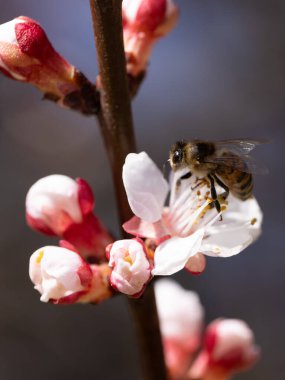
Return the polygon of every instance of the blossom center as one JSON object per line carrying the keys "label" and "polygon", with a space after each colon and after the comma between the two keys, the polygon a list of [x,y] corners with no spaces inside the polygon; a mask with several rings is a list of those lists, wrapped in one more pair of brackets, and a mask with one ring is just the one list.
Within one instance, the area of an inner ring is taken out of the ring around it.
{"label": "blossom center", "polygon": [[206,178],[191,177],[189,180],[182,182],[181,179],[173,180],[170,201],[170,205],[168,211],[165,216],[165,222],[172,236],[186,237],[190,235],[199,228],[207,226],[215,222],[226,209],[227,202],[221,189],[217,189],[217,199],[221,206],[221,213],[217,212],[214,206],[214,200],[211,196],[210,185]]}
{"label": "blossom center", "polygon": [[129,253],[128,252],[124,258],[125,259],[123,260],[131,265],[133,265],[133,261]]}

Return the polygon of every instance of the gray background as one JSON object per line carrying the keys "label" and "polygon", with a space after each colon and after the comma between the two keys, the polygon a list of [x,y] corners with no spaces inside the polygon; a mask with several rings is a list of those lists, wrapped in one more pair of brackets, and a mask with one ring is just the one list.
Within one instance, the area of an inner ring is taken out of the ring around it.
{"label": "gray background", "polygon": [[[241,137],[270,138],[272,143],[257,150],[255,156],[269,167],[271,175],[256,178],[256,195],[265,213],[264,232],[258,242],[239,255],[230,259],[209,259],[206,272],[198,279],[181,272],[176,276],[183,285],[197,290],[206,309],[208,321],[220,316],[241,318],[246,320],[254,330],[263,352],[262,359],[254,370],[236,378],[257,380],[284,379],[284,357],[284,263],[284,148],[285,29],[285,2],[276,0],[219,1],[181,0],[181,19],[179,25],[169,37],[158,44],[153,55],[148,77],[134,103],[134,116],[139,149],[147,151],[160,166],[165,161],[170,144],[179,138],[198,138],[215,139]],[[30,380],[116,379],[139,379],[138,356],[135,349],[135,340],[125,301],[122,296],[96,307],[79,305],[64,307],[42,304],[28,277],[27,268],[30,254],[39,247],[51,243],[50,239],[36,234],[26,227],[24,219],[24,201],[27,190],[38,178],[53,173],[61,173],[74,177],[81,176],[92,184],[97,199],[96,212],[114,232],[118,229],[112,184],[100,136],[92,118],[85,118],[41,100],[37,89],[7,79],[0,76],[0,172],[1,178],[0,217],[1,230],[0,239],[0,378],[4,380]],[[87,0],[38,1],[0,0],[0,23],[22,14],[37,19],[46,30],[57,49],[91,78],[96,76],[95,52]]]}

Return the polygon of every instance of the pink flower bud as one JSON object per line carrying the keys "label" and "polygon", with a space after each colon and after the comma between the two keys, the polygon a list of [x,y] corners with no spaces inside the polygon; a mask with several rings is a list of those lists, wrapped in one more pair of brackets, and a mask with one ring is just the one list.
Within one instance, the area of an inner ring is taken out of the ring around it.
{"label": "pink flower bud", "polygon": [[[46,98],[56,101],[71,108],[80,110],[84,113],[96,113],[98,105],[98,96],[93,85],[72,65],[56,52],[47,37],[45,32],[37,22],[27,17],[20,16],[4,24],[0,25],[0,69],[6,76],[19,81],[31,83],[37,87],[45,94]],[[84,98],[83,91],[87,92],[87,86],[89,91],[88,100]]]}
{"label": "pink flower bud", "polygon": [[190,379],[217,380],[222,380],[229,379],[232,374],[249,368],[255,363],[259,356],[259,350],[254,344],[254,337],[252,331],[245,322],[235,319],[220,319],[211,323],[206,330],[203,350],[197,358],[189,372]]}
{"label": "pink flower bud", "polygon": [[107,256],[109,260],[109,265],[112,269],[112,273],[110,278],[110,282],[113,288],[118,291],[133,297],[140,297],[151,277],[151,266],[147,256],[143,241],[139,239],[127,239],[117,241],[108,247],[107,248]]}
{"label": "pink flower bud", "polygon": [[26,198],[26,219],[29,226],[37,231],[50,235],[61,237],[73,244],[79,251],[82,256],[87,257],[93,257],[95,261],[105,260],[105,249],[113,240],[99,220],[93,213],[94,203],[93,193],[87,182],[82,179],[74,180],[66,176],[60,175],[51,175],[38,180],[30,189]]}
{"label": "pink flower bud", "polygon": [[127,60],[127,69],[128,73],[137,76],[141,73],[144,72],[147,66],[152,47],[156,40],[170,32],[176,23],[178,15],[178,11],[172,0],[123,0],[123,25],[125,49]]}
{"label": "pink flower bud", "polygon": [[46,246],[35,251],[30,258],[29,273],[31,280],[35,285],[35,289],[41,293],[41,301],[46,302],[51,301],[55,303],[65,300],[68,302],[73,303],[90,288],[92,280],[92,272],[89,265],[75,252],[67,249],[58,247]]}
{"label": "pink flower bud", "polygon": [[85,303],[98,303],[112,296],[113,293],[109,285],[109,277],[111,271],[107,264],[99,265],[90,265],[85,262],[70,243],[66,242],[61,242],[62,247],[47,246],[40,249],[33,253],[30,259],[29,274],[32,281],[35,285],[35,289],[39,291],[41,295],[41,301],[46,302],[50,301],[56,304],[71,304],[76,302]]}
{"label": "pink flower bud", "polygon": [[186,268],[191,274],[195,275],[199,275],[204,272],[204,271],[206,267],[206,259],[205,255],[199,252],[198,253],[191,257],[190,257],[185,266],[185,270]]}
{"label": "pink flower bud", "polygon": [[160,323],[166,363],[169,373],[173,379],[183,378],[186,374],[193,356],[200,343],[204,312],[197,294],[191,291],[183,289],[179,284],[172,280],[164,279],[155,282],[155,292],[157,307]]}

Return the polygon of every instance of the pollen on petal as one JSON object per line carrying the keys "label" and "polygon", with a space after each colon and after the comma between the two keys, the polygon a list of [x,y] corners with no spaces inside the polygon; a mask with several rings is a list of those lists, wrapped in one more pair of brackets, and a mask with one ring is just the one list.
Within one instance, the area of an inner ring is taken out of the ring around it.
{"label": "pollen on petal", "polygon": [[40,250],[36,259],[36,263],[39,264],[41,261],[44,255],[44,250],[41,250],[41,252]]}

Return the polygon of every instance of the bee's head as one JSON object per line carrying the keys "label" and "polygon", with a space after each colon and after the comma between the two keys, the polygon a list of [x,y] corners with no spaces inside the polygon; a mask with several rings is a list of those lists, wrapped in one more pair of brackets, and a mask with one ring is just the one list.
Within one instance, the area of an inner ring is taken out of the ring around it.
{"label": "bee's head", "polygon": [[183,167],[185,164],[185,148],[187,144],[185,141],[181,140],[181,141],[176,142],[171,148],[169,156],[170,165],[174,171],[178,169]]}

